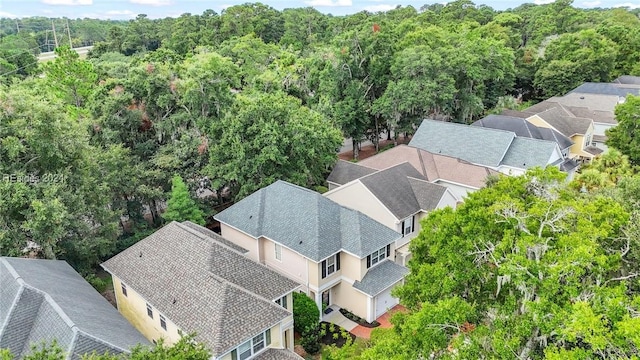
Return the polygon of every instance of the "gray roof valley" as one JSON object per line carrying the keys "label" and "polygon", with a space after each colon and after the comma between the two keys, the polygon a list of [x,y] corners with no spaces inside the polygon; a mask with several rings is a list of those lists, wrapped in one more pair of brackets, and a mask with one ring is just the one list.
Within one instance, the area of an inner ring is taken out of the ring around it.
{"label": "gray roof valley", "polygon": [[316,192],[282,181],[278,181],[257,191],[216,215],[215,218],[222,223],[229,225],[255,238],[265,237],[283,245],[314,261],[318,262],[340,251],[344,250],[362,258],[376,250],[399,239],[401,235],[362,213],[340,205]]}

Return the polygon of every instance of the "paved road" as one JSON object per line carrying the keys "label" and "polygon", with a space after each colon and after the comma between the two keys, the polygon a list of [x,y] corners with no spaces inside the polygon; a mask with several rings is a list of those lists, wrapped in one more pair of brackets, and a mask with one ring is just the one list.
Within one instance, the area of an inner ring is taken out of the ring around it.
{"label": "paved road", "polygon": [[[343,144],[339,151],[339,153],[350,152],[353,150],[353,143],[351,138],[345,138],[343,142]],[[363,146],[372,145],[372,141],[366,140],[361,142],[361,147]],[[380,140],[386,140],[387,136],[386,132],[382,132],[380,135]],[[392,135],[393,137],[393,132]]]}
{"label": "paved road", "polygon": [[[45,52],[40,54],[38,58],[39,61],[47,61],[52,60],[56,57],[55,52],[51,51],[53,52]],[[79,55],[84,56],[94,47],[92,46],[87,46],[83,47],[80,47],[72,49],[75,50]]]}

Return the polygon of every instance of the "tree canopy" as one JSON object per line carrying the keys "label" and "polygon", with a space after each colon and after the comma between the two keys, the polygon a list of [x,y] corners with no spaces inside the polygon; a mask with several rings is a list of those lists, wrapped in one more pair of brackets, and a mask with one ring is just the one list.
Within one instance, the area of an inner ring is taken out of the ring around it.
{"label": "tree canopy", "polygon": [[636,292],[639,269],[633,257],[640,244],[633,214],[613,197],[600,193],[574,191],[563,182],[564,175],[552,167],[545,170],[535,169],[520,177],[501,177],[497,182],[472,194],[455,211],[450,208],[434,211],[423,221],[421,233],[410,245],[413,256],[409,264],[410,272],[404,285],[395,292],[410,311],[395,315],[393,329],[380,331],[373,337],[373,346],[362,353],[362,359],[448,358],[542,358],[555,359],[578,358],[633,358],[638,355],[638,314],[640,299]]}

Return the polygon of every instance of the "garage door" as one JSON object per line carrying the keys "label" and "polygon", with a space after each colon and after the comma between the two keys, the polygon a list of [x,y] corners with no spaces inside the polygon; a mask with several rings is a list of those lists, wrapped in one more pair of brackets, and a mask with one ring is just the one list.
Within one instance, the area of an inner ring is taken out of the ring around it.
{"label": "garage door", "polygon": [[392,287],[391,287],[380,294],[376,296],[375,300],[375,304],[376,318],[380,317],[384,313],[398,304],[398,299],[391,296],[391,291]]}

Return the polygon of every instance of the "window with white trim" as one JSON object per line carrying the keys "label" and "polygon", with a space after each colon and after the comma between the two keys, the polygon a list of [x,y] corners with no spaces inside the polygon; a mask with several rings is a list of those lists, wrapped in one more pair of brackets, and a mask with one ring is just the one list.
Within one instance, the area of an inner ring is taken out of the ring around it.
{"label": "window with white trim", "polygon": [[385,259],[389,250],[389,245],[387,246],[375,251],[367,257],[367,268],[374,266]]}
{"label": "window with white trim", "polygon": [[121,283],[121,287],[122,293],[126,298],[127,296],[127,288],[125,284],[123,283]]}
{"label": "window with white trim", "polygon": [[288,308],[287,300],[287,296],[286,295],[281,298],[277,299],[275,302],[279,305],[286,309]]}
{"label": "window with white trim", "polygon": [[415,215],[402,221],[402,227],[401,225],[402,231],[402,235],[405,236],[410,234],[413,233],[414,229],[415,219]]}
{"label": "window with white trim", "polygon": [[264,349],[271,344],[271,336],[270,329],[268,329],[264,332],[259,334],[247,341],[242,344],[235,349],[231,351],[231,360],[242,360],[249,359]]}
{"label": "window with white trim", "polygon": [[340,270],[340,253],[337,253],[322,261],[321,266],[322,273],[321,276],[323,279],[339,270]]}
{"label": "window with white trim", "polygon": [[159,315],[160,323],[161,327],[165,330],[167,330],[166,321],[165,317],[163,315]]}
{"label": "window with white trim", "polygon": [[279,261],[282,261],[282,248],[280,244],[275,244],[275,259]]}
{"label": "window with white trim", "polygon": [[146,305],[147,311],[147,315],[151,318],[153,319],[153,310],[151,305],[147,303]]}

